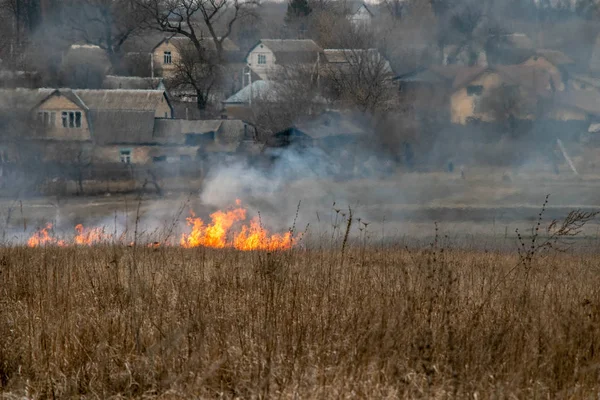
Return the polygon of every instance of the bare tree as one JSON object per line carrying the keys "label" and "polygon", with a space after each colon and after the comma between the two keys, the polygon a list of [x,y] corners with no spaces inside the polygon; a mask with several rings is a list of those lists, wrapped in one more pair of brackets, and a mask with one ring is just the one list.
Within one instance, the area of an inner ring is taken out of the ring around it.
{"label": "bare tree", "polygon": [[121,70],[122,52],[122,47],[126,40],[140,32],[145,26],[146,15],[136,1],[129,0],[68,0],[64,13],[64,21],[76,37],[91,45],[96,45],[106,52],[115,70]]}
{"label": "bare tree", "polygon": [[[239,21],[254,16],[256,9],[260,4],[259,0],[135,0],[137,4],[145,10],[145,14],[152,20],[156,28],[162,31],[187,37],[199,54],[205,50],[202,41],[204,37],[203,28],[207,29],[211,38],[214,42],[218,59],[222,61],[224,57],[223,42],[231,35],[234,25]],[[223,22],[225,27],[223,32],[218,32],[218,26]]]}
{"label": "bare tree", "polygon": [[179,58],[174,64],[173,76],[166,83],[173,91],[193,89],[197,97],[197,105],[199,109],[203,110],[207,107],[210,97],[217,89],[220,83],[222,75],[222,66],[217,60],[215,52],[204,47],[199,51],[189,42],[179,47]]}
{"label": "bare tree", "polygon": [[39,25],[41,20],[40,7],[40,0],[0,0],[0,12],[2,16],[3,27],[2,38],[2,46],[9,50],[9,56],[10,62],[14,64],[16,60],[20,59],[19,55],[23,50],[29,38]]}
{"label": "bare tree", "polygon": [[362,112],[374,114],[375,112],[387,109],[394,96],[393,73],[387,60],[375,49],[347,49],[339,51],[343,62],[327,63],[323,68],[323,85],[327,97],[348,106],[355,107]]}
{"label": "bare tree", "polygon": [[386,10],[390,16],[394,19],[398,19],[402,18],[406,10],[407,6],[407,2],[404,0],[383,0],[383,4]]}
{"label": "bare tree", "polygon": [[61,144],[61,151],[54,152],[57,156],[55,160],[61,167],[63,178],[75,181],[77,185],[77,195],[84,195],[84,188],[83,184],[86,175],[93,164],[93,152],[91,146],[86,143],[81,143],[72,142]]}
{"label": "bare tree", "polygon": [[479,111],[489,115],[497,122],[501,124],[511,133],[515,131],[519,120],[526,118],[538,111],[536,106],[537,102],[534,96],[522,90],[516,85],[503,84],[491,90],[482,98],[479,107]]}
{"label": "bare tree", "polygon": [[252,108],[259,140],[266,143],[274,133],[289,127],[299,120],[308,116],[318,114],[325,107],[324,100],[319,94],[317,72],[313,65],[306,65],[298,64],[293,67],[289,67],[281,70],[269,77],[268,87],[254,96],[252,102]]}
{"label": "bare tree", "polygon": [[68,87],[75,88],[83,88],[100,89],[110,67],[110,63],[105,53],[97,49],[75,48],[69,50],[64,57],[60,70],[60,83]]}

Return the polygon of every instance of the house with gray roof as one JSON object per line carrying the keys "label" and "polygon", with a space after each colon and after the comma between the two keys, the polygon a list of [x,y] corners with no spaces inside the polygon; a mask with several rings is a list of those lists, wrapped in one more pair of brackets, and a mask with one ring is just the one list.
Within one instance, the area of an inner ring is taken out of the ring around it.
{"label": "house with gray roof", "polygon": [[164,82],[162,78],[155,78],[131,76],[107,75],[102,84],[102,89],[110,89],[112,90],[117,89],[140,90],[165,90]]}
{"label": "house with gray roof", "polygon": [[286,147],[291,145],[310,146],[318,146],[326,150],[341,149],[348,145],[363,140],[368,140],[369,136],[369,130],[366,123],[350,113],[333,110],[328,110],[316,116],[304,119],[298,122],[286,129],[275,134],[273,140],[270,145],[274,147]]}
{"label": "house with gray roof", "polygon": [[[64,158],[60,151],[65,146],[76,145],[93,154],[94,164],[112,163],[143,164],[168,160],[188,160],[196,158],[200,152],[225,153],[235,152],[240,143],[254,138],[254,133],[244,122],[237,120],[223,120],[195,121],[174,119],[172,105],[163,90],[122,90],[22,89],[9,90],[0,90],[0,129],[3,143],[11,143],[16,154],[20,145],[36,146],[40,149],[54,148],[54,154],[42,154],[42,160],[51,161]],[[49,147],[47,143],[60,143]]]}
{"label": "house with gray roof", "polygon": [[300,65],[316,65],[324,50],[316,43],[310,39],[262,39],[250,49],[246,56],[246,63],[251,70],[265,80],[277,72],[279,68],[292,67]]}
{"label": "house with gray roof", "polygon": [[259,80],[253,82],[223,101],[223,115],[228,118],[236,118],[253,121],[252,104],[253,101],[258,101],[271,103],[277,101],[277,84],[273,81],[263,80]]}

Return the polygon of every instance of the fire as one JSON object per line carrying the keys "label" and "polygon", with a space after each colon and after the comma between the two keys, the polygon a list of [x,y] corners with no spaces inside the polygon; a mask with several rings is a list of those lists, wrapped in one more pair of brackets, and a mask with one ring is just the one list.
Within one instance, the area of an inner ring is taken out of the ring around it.
{"label": "fire", "polygon": [[65,242],[57,239],[51,235],[51,231],[53,227],[53,223],[48,223],[45,228],[41,229],[32,235],[29,239],[27,243],[27,247],[36,247],[48,245],[62,246],[66,246]]}
{"label": "fire", "polygon": [[188,248],[204,246],[205,247],[219,248],[232,247],[236,249],[245,251],[256,250],[278,250],[291,249],[293,242],[291,231],[284,234],[270,234],[266,229],[262,227],[258,218],[254,218],[250,221],[250,225],[242,225],[237,233],[231,232],[235,225],[245,220],[247,212],[241,205],[240,200],[236,200],[236,208],[226,212],[218,211],[210,215],[211,222],[206,224],[191,211],[191,216],[187,218],[187,225],[193,229],[189,234],[183,234],[180,241],[181,246]]}
{"label": "fire", "polygon": [[113,237],[110,235],[105,233],[103,228],[84,228],[83,224],[79,224],[75,226],[75,230],[77,234],[74,238],[74,244],[79,245],[91,245],[108,242]]}
{"label": "fire", "polygon": [[245,251],[252,250],[273,250],[290,249],[292,246],[292,236],[290,231],[284,234],[277,234],[269,235],[267,231],[261,226],[258,218],[253,218],[250,222],[250,227],[246,226],[242,226],[241,232],[236,235],[234,241],[234,246],[236,249]]}
{"label": "fire", "polygon": [[[260,220],[256,217],[250,220],[248,224],[243,224],[247,217],[247,210],[243,208],[240,201],[236,199],[236,207],[226,211],[216,211],[210,215],[210,222],[206,223],[192,211],[186,221],[192,231],[182,234],[179,243],[184,248],[204,247],[217,248],[233,248],[244,251],[257,250],[285,250],[293,247],[295,238],[291,232],[280,234],[272,234],[262,226]],[[48,245],[57,246],[91,246],[111,242],[114,235],[107,234],[102,227],[87,228],[80,224],[74,226],[75,234],[67,241],[59,240],[54,236],[52,223],[48,223],[46,227],[34,233],[28,240],[27,244],[30,248]],[[147,247],[156,249],[161,247],[161,242],[150,242]],[[123,235],[118,241],[124,243]],[[173,243],[164,243],[165,246],[169,246]]]}
{"label": "fire", "polygon": [[227,235],[229,231],[235,223],[246,219],[246,210],[240,207],[237,208],[226,212],[218,211],[210,215],[211,223],[207,225],[192,212],[190,217],[187,218],[187,225],[192,227],[192,232],[187,235],[183,233],[180,242],[181,246],[187,248],[197,247],[201,246],[217,248],[223,248],[227,246]]}

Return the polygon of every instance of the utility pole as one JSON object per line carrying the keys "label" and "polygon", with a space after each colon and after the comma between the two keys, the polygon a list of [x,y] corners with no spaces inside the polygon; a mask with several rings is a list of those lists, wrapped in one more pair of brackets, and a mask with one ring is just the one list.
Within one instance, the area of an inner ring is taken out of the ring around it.
{"label": "utility pole", "polygon": [[248,76],[248,80],[250,89],[249,105],[251,108],[252,104],[253,93],[251,69],[249,66],[245,66],[243,72],[243,76]]}

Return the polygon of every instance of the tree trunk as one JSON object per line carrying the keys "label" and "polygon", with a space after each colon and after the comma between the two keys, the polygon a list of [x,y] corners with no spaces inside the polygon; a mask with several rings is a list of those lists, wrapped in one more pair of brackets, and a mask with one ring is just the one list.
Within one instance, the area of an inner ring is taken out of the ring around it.
{"label": "tree trunk", "polygon": [[83,171],[81,166],[78,166],[77,175],[78,193],[76,194],[81,195],[83,195],[84,191],[83,186]]}
{"label": "tree trunk", "polygon": [[208,96],[203,93],[199,90],[196,91],[197,97],[197,106],[199,110],[205,110],[206,108],[207,102],[207,98]]}
{"label": "tree trunk", "polygon": [[113,75],[114,74],[119,75],[123,74],[123,58],[121,52],[117,50],[111,49],[107,49],[107,55],[111,65]]}

